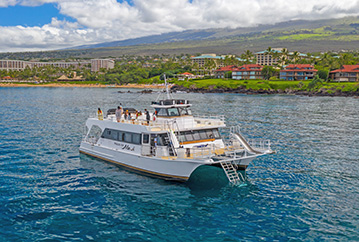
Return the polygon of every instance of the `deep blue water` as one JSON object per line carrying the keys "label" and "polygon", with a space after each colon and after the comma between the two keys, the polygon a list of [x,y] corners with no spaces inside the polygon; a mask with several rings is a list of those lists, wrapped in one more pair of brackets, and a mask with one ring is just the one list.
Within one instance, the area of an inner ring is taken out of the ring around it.
{"label": "deep blue water", "polygon": [[78,151],[86,118],[100,107],[104,110],[116,107],[120,101],[125,106],[144,110],[152,100],[156,99],[157,94],[121,93],[116,89],[86,88],[0,88],[0,241],[61,241],[65,240],[104,241],[338,241],[359,241],[359,99],[336,97],[273,96],[225,94],[176,94],[180,98],[192,100],[194,112],[226,115],[229,125],[241,125],[243,133],[249,137],[263,137],[271,140],[273,149],[277,150],[276,154],[257,159],[247,170],[248,181],[245,186],[235,187],[229,185],[213,187],[168,182],[127,172],[118,167],[84,155],[80,155]]}

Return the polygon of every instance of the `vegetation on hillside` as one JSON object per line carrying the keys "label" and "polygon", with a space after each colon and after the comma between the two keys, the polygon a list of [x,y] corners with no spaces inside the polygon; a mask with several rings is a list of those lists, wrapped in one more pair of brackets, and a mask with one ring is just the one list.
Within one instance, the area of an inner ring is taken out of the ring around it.
{"label": "vegetation on hillside", "polygon": [[190,89],[202,89],[206,90],[227,89],[238,89],[242,88],[244,89],[256,91],[263,90],[267,90],[298,91],[316,92],[320,91],[328,93],[334,93],[338,90],[342,92],[359,92],[359,83],[347,82],[343,83],[331,82],[325,82],[318,77],[317,77],[312,80],[302,81],[294,81],[272,80],[234,80],[212,79],[197,80],[189,81],[175,81],[174,84]]}

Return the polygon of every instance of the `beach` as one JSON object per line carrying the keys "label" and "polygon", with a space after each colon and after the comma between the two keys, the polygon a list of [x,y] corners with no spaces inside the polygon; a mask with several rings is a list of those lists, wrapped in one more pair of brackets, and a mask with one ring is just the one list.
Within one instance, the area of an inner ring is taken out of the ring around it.
{"label": "beach", "polygon": [[102,88],[128,88],[149,89],[160,89],[164,88],[164,84],[134,84],[118,85],[112,84],[114,85],[94,84],[81,84],[75,83],[77,84],[65,83],[42,83],[38,84],[18,83],[0,83],[0,87],[81,87]]}

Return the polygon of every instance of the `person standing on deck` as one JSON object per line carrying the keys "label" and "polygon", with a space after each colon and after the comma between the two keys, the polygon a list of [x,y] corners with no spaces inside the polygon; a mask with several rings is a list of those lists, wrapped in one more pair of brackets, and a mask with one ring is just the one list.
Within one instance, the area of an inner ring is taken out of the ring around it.
{"label": "person standing on deck", "polygon": [[127,110],[126,109],[126,114],[127,120],[131,120],[131,113]]}
{"label": "person standing on deck", "polygon": [[103,120],[103,113],[101,109],[99,107],[97,113],[98,114],[98,118],[99,120]]}
{"label": "person standing on deck", "polygon": [[150,115],[149,110],[148,112],[146,108],[145,111],[145,112],[147,124],[149,124],[150,119]]}
{"label": "person standing on deck", "polygon": [[123,111],[121,106],[117,106],[119,107],[117,108],[115,113],[116,115],[117,122],[120,122],[123,112]]}

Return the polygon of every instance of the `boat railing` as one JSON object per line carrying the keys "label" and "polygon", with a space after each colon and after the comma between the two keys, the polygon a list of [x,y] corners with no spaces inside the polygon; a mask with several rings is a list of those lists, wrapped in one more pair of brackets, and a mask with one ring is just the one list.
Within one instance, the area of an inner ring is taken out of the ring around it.
{"label": "boat railing", "polygon": [[252,147],[257,150],[263,151],[270,150],[271,150],[271,144],[270,140],[260,139],[249,139],[248,142],[250,145]]}
{"label": "boat railing", "polygon": [[197,126],[221,126],[225,125],[225,116],[223,115],[218,115],[214,116],[198,116],[194,117],[194,122],[195,122]]}
{"label": "boat railing", "polygon": [[194,159],[203,158],[210,158],[214,153],[214,149],[211,147],[195,147],[191,148],[177,148],[177,156],[180,158]]}
{"label": "boat railing", "polygon": [[[247,142],[249,146],[255,150],[262,152],[271,151],[271,145],[270,140],[263,139],[259,138],[253,138],[251,139],[246,139],[242,142],[246,143]],[[234,126],[230,127],[230,132],[229,139],[226,140],[230,141],[228,142],[234,145],[243,147],[244,148],[243,144],[239,142],[239,140],[233,137],[235,136],[232,135],[238,134],[244,139],[241,129],[239,125]]]}
{"label": "boat railing", "polygon": [[194,119],[205,119],[216,120],[225,121],[225,116],[223,115],[202,115],[198,116],[195,116]]}
{"label": "boat railing", "polygon": [[182,148],[177,148],[177,154],[179,158],[196,159],[203,159],[210,158],[214,156],[221,156],[223,155],[231,157],[238,152],[242,152],[246,157],[247,153],[246,151],[241,145],[237,144],[227,144],[223,147],[217,147],[214,145],[202,147]]}

